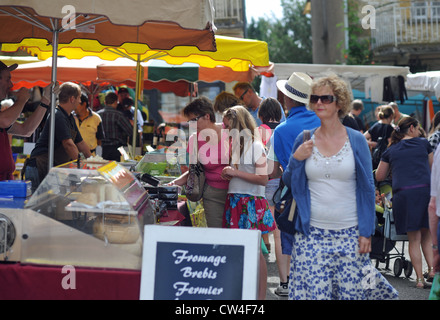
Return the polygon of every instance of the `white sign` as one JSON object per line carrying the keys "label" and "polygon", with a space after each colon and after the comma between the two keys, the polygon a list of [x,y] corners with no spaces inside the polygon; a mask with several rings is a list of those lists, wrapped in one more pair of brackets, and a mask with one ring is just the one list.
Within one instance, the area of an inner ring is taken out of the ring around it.
{"label": "white sign", "polygon": [[206,300],[256,300],[258,291],[259,258],[261,247],[261,231],[252,230],[183,227],[151,225],[146,225],[144,231],[144,240],[140,296],[140,300]]}

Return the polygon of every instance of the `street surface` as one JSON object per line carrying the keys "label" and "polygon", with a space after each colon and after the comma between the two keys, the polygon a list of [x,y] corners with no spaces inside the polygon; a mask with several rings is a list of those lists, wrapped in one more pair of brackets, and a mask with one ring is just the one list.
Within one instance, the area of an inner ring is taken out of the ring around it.
{"label": "street surface", "polygon": [[[395,276],[393,271],[393,267],[395,259],[391,259],[389,266],[389,270],[385,270],[385,263],[380,263],[378,267],[379,270],[390,283],[399,293],[399,300],[428,300],[430,292],[430,287],[426,289],[417,289],[415,286],[415,279],[416,281],[415,270],[409,278],[405,278],[403,271],[399,278]],[[279,279],[274,250],[275,246],[272,232],[269,237],[272,249],[270,253],[266,255],[266,259],[268,270],[268,279],[266,300],[288,300],[287,297],[280,297],[273,292],[279,284]],[[407,260],[409,260],[409,255],[407,251],[408,246],[408,242],[405,242],[404,251],[404,255]],[[395,247],[400,251],[402,247],[402,242],[397,242]],[[424,272],[427,269],[426,264],[424,264],[423,268]],[[375,260],[373,260],[373,266],[375,266]],[[390,251],[392,254],[394,251]]]}

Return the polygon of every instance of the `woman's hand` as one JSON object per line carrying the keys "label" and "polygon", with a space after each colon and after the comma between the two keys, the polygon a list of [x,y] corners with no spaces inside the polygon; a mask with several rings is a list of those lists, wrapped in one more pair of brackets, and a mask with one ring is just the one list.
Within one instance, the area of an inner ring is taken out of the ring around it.
{"label": "woman's hand", "polygon": [[186,184],[188,177],[188,172],[185,173],[179,177],[175,179],[167,184],[169,186],[180,186],[180,187]]}
{"label": "woman's hand", "polygon": [[313,142],[312,140],[308,140],[300,145],[297,149],[293,155],[294,158],[299,161],[302,161],[310,157],[312,153],[313,149]]}
{"label": "woman's hand", "polygon": [[359,253],[362,254],[363,254],[371,252],[371,237],[369,238],[365,238],[367,237],[360,236],[359,239]]}
{"label": "woman's hand", "polygon": [[376,148],[377,144],[377,143],[376,141],[368,140],[367,139],[367,143],[370,148],[371,149],[372,149]]}
{"label": "woman's hand", "polygon": [[237,175],[237,170],[234,168],[230,166],[227,166],[223,168],[221,175],[222,179],[226,180],[230,180],[235,176]]}

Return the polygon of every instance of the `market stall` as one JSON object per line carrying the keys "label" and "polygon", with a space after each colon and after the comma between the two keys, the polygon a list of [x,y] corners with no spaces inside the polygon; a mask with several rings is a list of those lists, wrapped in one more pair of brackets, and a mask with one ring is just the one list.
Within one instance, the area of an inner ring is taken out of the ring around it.
{"label": "market stall", "polygon": [[[96,65],[103,61],[96,57],[87,57],[79,60],[70,60],[66,58],[58,58],[57,75],[57,80],[62,83],[65,82],[70,81],[86,85],[96,82],[97,76]],[[17,90],[23,87],[28,88],[32,88],[36,86],[44,87],[50,84],[52,80],[52,58],[45,60],[21,65],[11,73],[11,79],[13,83],[12,90]]]}
{"label": "market stall", "polygon": [[[142,263],[143,227],[148,224],[176,225],[184,219],[177,209],[177,188],[161,186],[166,181],[149,175],[149,180],[143,177],[144,173],[130,171],[132,164],[92,160],[84,160],[71,162],[51,169],[33,195],[29,196],[29,183],[22,181],[3,181],[0,186],[0,288],[9,288],[0,290],[0,299],[139,299],[140,272]],[[72,290],[66,282],[69,277],[76,276],[73,281],[79,285]]]}
{"label": "market stall", "polygon": [[[320,64],[307,64],[285,63],[275,63],[273,70],[273,74],[279,79],[288,79],[293,72],[303,72],[314,78],[324,77],[334,74],[346,80],[350,85],[352,89],[356,89],[368,93],[374,102],[382,102],[382,93],[381,88],[385,77],[396,77],[403,76],[405,79],[410,72],[408,67],[385,66],[375,65],[342,65]],[[377,100],[373,100],[378,97],[380,97]]]}
{"label": "market stall", "polygon": [[[135,87],[136,78],[135,74],[136,69],[135,65],[130,67],[125,58],[119,58],[109,64],[98,57],[94,57],[90,56],[79,59],[69,59],[64,57],[58,58],[57,67],[57,80],[62,83],[68,81],[76,82],[88,87],[93,86],[97,88],[108,85],[120,86],[125,85],[131,87]],[[21,65],[11,74],[12,78],[13,86],[12,90],[17,90],[22,87],[31,88],[36,86],[45,87],[51,83],[52,64],[53,64],[51,56],[47,60]],[[157,74],[154,78],[146,78],[144,82],[144,89],[151,89],[155,88],[162,92],[172,92],[179,96],[188,96],[191,82],[197,81],[185,75],[182,79],[176,80],[168,79],[166,74]],[[98,75],[98,70],[105,65],[107,73]],[[115,74],[120,74],[121,71],[124,72],[123,76],[114,77]],[[178,66],[182,70],[185,68]]]}
{"label": "market stall", "polygon": [[[425,129],[429,128],[430,120],[435,112],[439,110],[440,106],[438,102],[440,95],[440,78],[439,71],[422,72],[413,74],[410,73],[409,67],[404,66],[366,65],[350,65],[275,63],[272,73],[277,79],[288,79],[293,72],[302,72],[306,73],[313,78],[324,77],[334,74],[345,80],[352,90],[353,98],[360,99],[364,102],[364,110],[361,115],[364,123],[370,125],[376,121],[374,113],[376,106],[387,103],[391,101],[396,101],[399,105],[399,110],[403,113],[408,114],[412,114],[424,125]],[[274,88],[273,92],[277,93],[274,79],[263,77],[262,83],[267,82],[266,88]]]}
{"label": "market stall", "polygon": [[[159,50],[168,50],[177,46],[193,46],[199,50],[208,50],[215,51],[213,16],[213,7],[210,1],[202,0],[185,3],[178,1],[172,1],[166,5],[158,5],[153,1],[125,1],[122,9],[117,1],[94,2],[81,0],[71,1],[34,1],[24,0],[18,1],[0,0],[0,13],[3,22],[0,26],[3,32],[2,45],[2,51],[16,51],[20,49],[48,50],[52,57],[63,56],[59,49],[66,48],[77,49],[89,56],[104,50],[104,46],[112,47],[117,52],[123,45],[126,52],[139,56],[148,52],[152,49]],[[57,80],[57,59],[53,59],[52,74],[51,78],[53,85]],[[51,147],[53,145],[55,124],[54,117],[50,119],[51,133],[49,139]],[[49,147],[49,170],[53,165],[54,149]],[[51,102],[51,113],[55,111],[55,91],[52,87]],[[134,130],[133,145],[135,146],[136,135]],[[156,7],[154,11],[149,10],[152,6]],[[8,44],[16,49],[7,48]]]}
{"label": "market stall", "polygon": [[[30,198],[26,199],[23,207],[13,208],[0,208],[0,289],[0,299],[44,299],[137,299],[139,295],[139,283],[143,225],[157,222],[147,191],[130,171],[113,162],[85,168],[81,162],[75,167],[64,167],[52,168],[53,150],[49,149],[49,174]],[[114,1],[54,1],[0,0],[0,9],[3,29],[2,50],[7,51],[6,43],[17,48],[47,50],[52,57],[62,56],[61,50],[68,48],[80,50],[88,55],[104,51],[104,47],[123,48],[126,52],[138,56],[152,50],[169,50],[173,48],[194,46],[195,50],[216,50],[215,46],[212,2],[204,0],[187,2],[172,1],[166,5],[157,5],[156,1],[125,1],[123,6]],[[65,280],[70,270],[83,280],[74,288]],[[57,59],[53,59],[51,82],[57,81]],[[51,112],[55,110],[56,93],[52,89]],[[52,116],[51,126],[53,134],[54,121]],[[54,137],[51,133],[50,140],[52,146]],[[155,10],[149,10],[154,4]],[[66,12],[66,5],[71,10]]]}
{"label": "market stall", "polygon": [[413,74],[409,74],[407,77],[407,81],[406,85],[408,90],[412,90],[421,91],[428,94],[434,94],[436,98],[440,101],[440,71],[428,71],[426,72],[421,72]]}

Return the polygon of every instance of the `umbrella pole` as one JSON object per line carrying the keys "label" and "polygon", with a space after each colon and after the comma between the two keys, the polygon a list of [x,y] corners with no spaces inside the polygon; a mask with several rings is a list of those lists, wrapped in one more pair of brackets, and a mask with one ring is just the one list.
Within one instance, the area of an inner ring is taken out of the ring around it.
{"label": "umbrella pole", "polygon": [[140,55],[137,56],[136,67],[136,73],[137,77],[135,95],[135,104],[133,130],[132,149],[132,153],[133,159],[136,155],[136,141],[138,132],[137,131],[137,127],[138,101],[140,93],[140,90],[141,86],[140,81],[143,81],[143,79],[140,79],[141,69],[140,59]]}
{"label": "umbrella pole", "polygon": [[53,41],[52,44],[53,49],[52,56],[52,73],[51,77],[52,81],[51,86],[52,86],[51,91],[51,97],[50,120],[50,127],[49,142],[48,149],[49,147],[48,167],[48,171],[53,167],[54,159],[54,147],[55,125],[55,117],[56,99],[54,90],[57,79],[57,62],[58,40],[59,33],[58,28],[58,19],[54,19]]}

